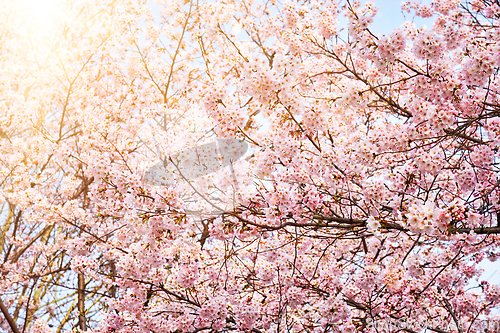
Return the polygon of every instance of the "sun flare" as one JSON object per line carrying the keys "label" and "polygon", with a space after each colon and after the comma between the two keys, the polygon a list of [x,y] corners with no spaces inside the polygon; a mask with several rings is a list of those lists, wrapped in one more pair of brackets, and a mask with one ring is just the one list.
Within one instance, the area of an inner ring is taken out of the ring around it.
{"label": "sun flare", "polygon": [[30,34],[40,35],[41,34],[53,33],[55,28],[61,19],[62,10],[61,9],[62,5],[60,0],[22,0],[18,2],[18,11],[21,15],[23,22],[22,22]]}

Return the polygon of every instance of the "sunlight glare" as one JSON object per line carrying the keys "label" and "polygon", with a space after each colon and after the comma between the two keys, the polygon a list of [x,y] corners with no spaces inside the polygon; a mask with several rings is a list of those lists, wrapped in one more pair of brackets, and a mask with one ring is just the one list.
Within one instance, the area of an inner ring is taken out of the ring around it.
{"label": "sunlight glare", "polygon": [[19,2],[20,8],[19,8],[24,17],[25,24],[30,33],[50,33],[55,27],[61,12],[61,4],[59,0],[21,0]]}

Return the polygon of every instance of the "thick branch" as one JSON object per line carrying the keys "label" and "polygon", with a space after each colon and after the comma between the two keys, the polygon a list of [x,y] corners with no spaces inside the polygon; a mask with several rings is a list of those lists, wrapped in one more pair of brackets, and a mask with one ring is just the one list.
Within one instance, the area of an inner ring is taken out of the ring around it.
{"label": "thick branch", "polygon": [[450,228],[448,231],[451,233],[469,233],[472,231],[477,234],[500,234],[500,227],[485,227],[483,228]]}
{"label": "thick branch", "polygon": [[482,144],[483,145],[488,143],[486,142],[481,140],[467,135],[462,133],[460,133],[456,130],[444,129],[444,132],[449,135],[455,136],[471,141],[478,144]]}
{"label": "thick branch", "polygon": [[14,333],[20,333],[20,332],[15,322],[9,313],[2,300],[0,298],[0,308],[10,327],[13,332]]}
{"label": "thick branch", "polygon": [[78,312],[79,310],[78,324],[80,328],[82,331],[86,331],[87,329],[85,313],[85,279],[83,274],[79,272],[78,277]]}

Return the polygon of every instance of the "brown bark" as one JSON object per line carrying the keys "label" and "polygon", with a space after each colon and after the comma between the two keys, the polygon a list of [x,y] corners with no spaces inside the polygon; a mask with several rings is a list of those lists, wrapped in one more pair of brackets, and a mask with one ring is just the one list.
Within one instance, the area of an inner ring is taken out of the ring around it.
{"label": "brown bark", "polygon": [[78,304],[79,316],[78,323],[79,327],[82,331],[86,331],[87,329],[85,311],[85,279],[83,274],[79,272],[78,277]]}
{"label": "brown bark", "polygon": [[14,333],[20,333],[20,332],[15,322],[9,313],[2,300],[0,298],[0,308],[10,327],[13,332]]}

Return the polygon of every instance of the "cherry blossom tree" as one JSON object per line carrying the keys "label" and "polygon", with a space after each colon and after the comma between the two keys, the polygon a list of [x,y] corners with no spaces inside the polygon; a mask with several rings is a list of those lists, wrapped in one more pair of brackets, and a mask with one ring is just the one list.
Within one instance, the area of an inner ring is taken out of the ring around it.
{"label": "cherry blossom tree", "polygon": [[500,188],[498,147],[500,142],[500,4],[493,0],[436,0],[431,3],[405,2],[400,6],[408,18],[429,18],[430,27],[418,26],[408,21],[388,35],[378,35],[370,28],[377,11],[376,3],[354,1],[146,0],[54,0],[45,2],[5,0],[0,4],[1,26],[0,33],[0,175],[2,200],[0,242],[0,328],[7,332],[217,332],[221,331],[256,332],[482,332],[499,330],[500,286],[482,281],[480,264],[500,257]]}

